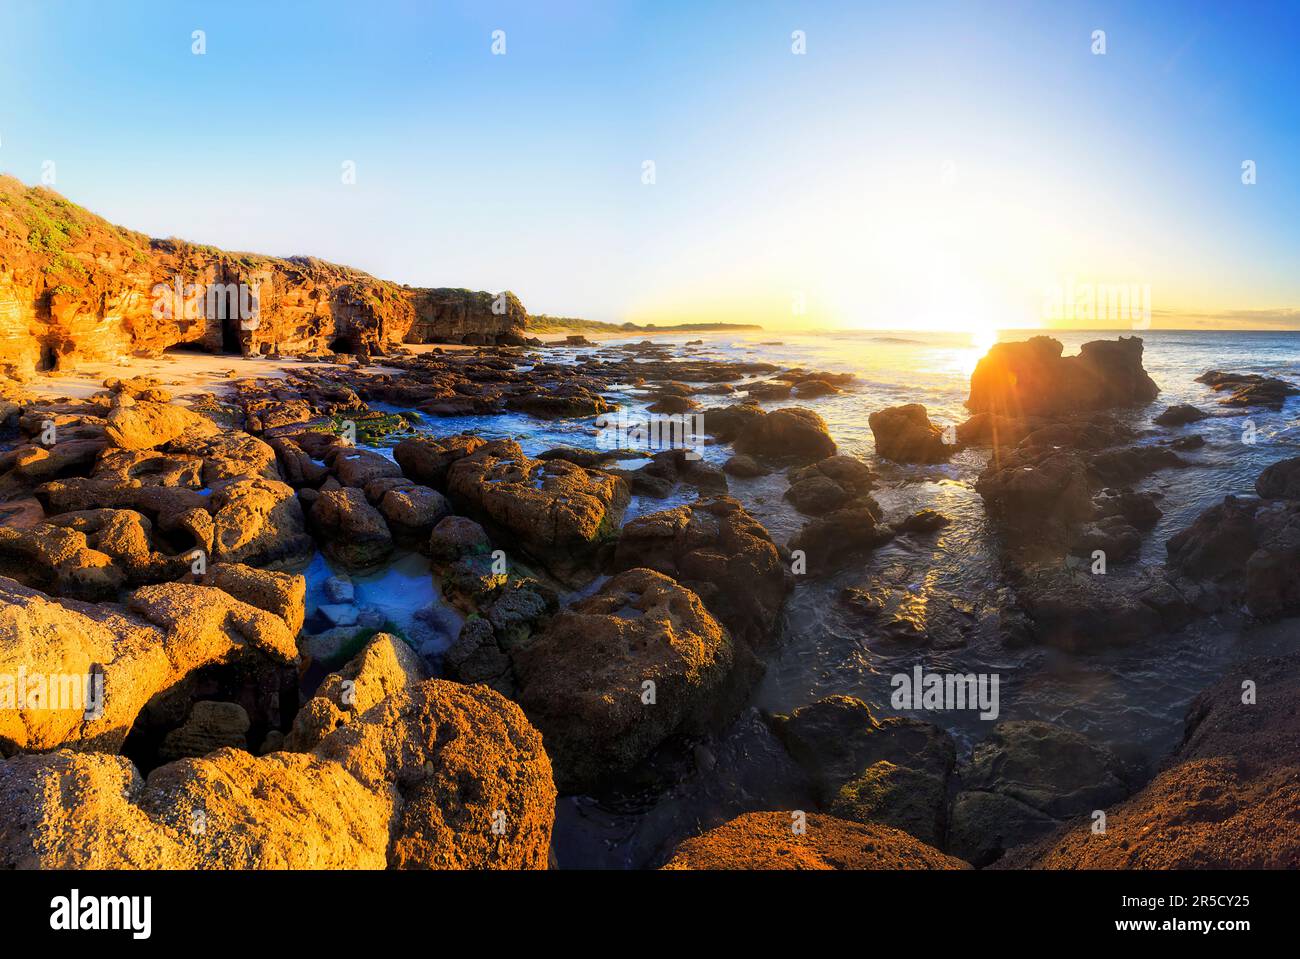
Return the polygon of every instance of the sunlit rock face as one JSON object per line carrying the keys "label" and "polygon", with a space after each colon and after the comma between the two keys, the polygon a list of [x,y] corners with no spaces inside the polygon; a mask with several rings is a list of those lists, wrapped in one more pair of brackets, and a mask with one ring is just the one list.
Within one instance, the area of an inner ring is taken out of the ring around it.
{"label": "sunlit rock face", "polygon": [[974,413],[986,412],[1012,416],[1047,415],[1104,409],[1150,402],[1160,391],[1142,366],[1143,342],[1139,337],[1120,337],[1114,341],[1101,340],[1085,343],[1076,356],[1062,357],[1062,344],[1052,337],[1036,336],[1022,342],[998,343],[981,359],[972,375],[970,393],[966,406]]}
{"label": "sunlit rock face", "polygon": [[527,312],[514,294],[408,287],[310,257],[284,258],[229,252],[176,239],[159,240],[115,226],[46,188],[28,188],[12,177],[0,177],[0,370],[19,375],[135,354],[149,355],[179,345],[207,351],[257,355],[322,352],[377,353],[404,343],[521,343]]}

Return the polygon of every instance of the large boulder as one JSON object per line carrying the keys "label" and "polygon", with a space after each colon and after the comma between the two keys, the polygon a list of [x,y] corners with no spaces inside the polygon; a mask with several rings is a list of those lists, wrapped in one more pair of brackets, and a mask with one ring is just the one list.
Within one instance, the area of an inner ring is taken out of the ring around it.
{"label": "large boulder", "polygon": [[453,463],[483,447],[487,443],[482,438],[464,434],[439,438],[421,435],[403,439],[394,449],[394,456],[404,474],[414,482],[445,492],[448,472]]}
{"label": "large boulder", "polygon": [[352,487],[323,491],[310,509],[313,527],[322,541],[322,548],[326,555],[349,569],[365,569],[379,564],[391,554],[394,546],[392,534],[379,510],[369,504],[362,490]]}
{"label": "large boulder", "polygon": [[160,766],[143,778],[125,757],[68,752],[14,757],[0,764],[0,868],[122,868],[245,869],[338,868],[541,869],[547,865],[555,792],[541,738],[516,706],[489,689],[432,680],[394,693],[324,739],[311,753],[277,752],[258,757],[230,748]]}
{"label": "large boulder", "polygon": [[874,437],[878,455],[902,463],[945,463],[955,450],[943,441],[942,431],[930,422],[925,406],[914,403],[880,410],[869,415],[868,421]]}
{"label": "large boulder", "polygon": [[112,444],[122,449],[149,449],[179,440],[206,437],[217,433],[221,430],[212,420],[187,408],[169,403],[134,401],[126,405],[115,405],[106,416],[105,433]]}
{"label": "large boulder", "polygon": [[[0,712],[0,751],[49,750],[66,744],[79,749],[117,750],[148,700],[171,688],[200,667],[251,656],[267,663],[293,663],[297,657],[296,640],[279,617],[238,601],[220,589],[177,583],[147,585],[130,594],[128,607],[55,600],[0,577],[0,675],[14,677],[21,674],[31,678],[25,704],[12,684],[7,691],[14,701]],[[59,683],[60,708],[50,708],[55,680]],[[39,700],[32,700],[31,689],[50,691]],[[6,685],[0,683],[0,701],[6,695]]]}
{"label": "large boulder", "polygon": [[1293,500],[1300,499],[1300,457],[1293,457],[1272,464],[1265,469],[1256,480],[1255,488],[1259,496],[1266,499],[1284,499]]}
{"label": "large boulder", "polygon": [[901,831],[887,826],[852,822],[821,814],[771,811],[747,813],[681,844],[663,868],[670,870],[873,870],[968,869],[968,864],[947,855]]}
{"label": "large boulder", "polygon": [[598,593],[558,613],[540,636],[512,653],[521,692],[520,701],[532,721],[542,730],[562,789],[577,789],[605,781],[629,770],[675,732],[701,726],[733,667],[733,645],[725,629],[710,615],[696,594],[651,569],[632,569],[613,577]]}
{"label": "large boulder", "polygon": [[217,563],[208,568],[203,583],[223,590],[240,601],[272,613],[282,619],[289,630],[295,636],[301,631],[305,617],[306,580],[302,575],[260,569],[242,564]]}
{"label": "large boulder", "polygon": [[672,578],[695,593],[734,636],[752,647],[761,647],[772,640],[785,599],[794,582],[767,530],[732,497],[711,497],[673,509],[638,517],[623,528],[614,553],[614,569],[622,570],[640,567],[654,570]]}
{"label": "large boulder", "polygon": [[737,436],[734,444],[736,452],[769,459],[790,459],[802,462],[814,462],[836,454],[837,448],[824,421],[816,412],[802,408],[781,408],[765,415],[750,417]]}
{"label": "large boulder", "polygon": [[306,563],[315,552],[315,545],[306,531],[302,507],[292,488],[282,482],[260,478],[228,481],[211,494],[208,506],[212,516],[212,560],[216,562],[239,563],[265,568],[288,568]]}
{"label": "large boulder", "polygon": [[980,361],[972,374],[970,394],[965,406],[973,413],[987,412],[1009,416],[1044,415],[1103,409],[1147,403],[1158,395],[1159,389],[1142,367],[1143,341],[1137,337],[1120,337],[1114,341],[1101,340],[1084,343],[1078,355],[1062,357],[1062,344],[1052,337],[1036,336],[1025,341],[996,343]]}
{"label": "large boulder", "polygon": [[589,470],[561,460],[541,461],[526,456],[515,442],[501,439],[455,461],[448,472],[447,489],[454,503],[513,541],[562,579],[578,580],[577,574],[591,562],[598,547],[613,539],[631,495],[624,480],[598,470]]}

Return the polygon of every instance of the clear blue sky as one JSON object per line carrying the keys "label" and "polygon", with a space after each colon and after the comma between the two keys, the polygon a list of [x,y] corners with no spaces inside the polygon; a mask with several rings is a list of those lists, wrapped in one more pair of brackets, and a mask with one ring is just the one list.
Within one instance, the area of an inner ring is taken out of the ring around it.
{"label": "clear blue sky", "polygon": [[[1281,311],[1300,307],[1300,3],[961,3],[575,2],[79,2],[0,0],[0,169],[35,184],[47,159],[56,162],[57,190],[115,222],[150,233],[258,252],[317,255],[405,283],[516,290],[530,310],[611,320],[725,319],[780,323],[795,296],[808,304],[804,324],[935,325],[975,303],[996,322],[1010,321],[1051,282],[1146,284],[1159,317],[1265,326],[1300,322]],[[1241,184],[1241,161],[1256,161],[1257,184]],[[807,54],[791,53],[791,31],[806,31]],[[192,55],[192,30],[206,31],[206,55]],[[1106,55],[1090,52],[1094,29],[1106,30]],[[506,55],[492,55],[492,31],[506,31]],[[346,160],[357,163],[356,185],[340,183]],[[643,161],[655,162],[656,183],[642,183]]]}

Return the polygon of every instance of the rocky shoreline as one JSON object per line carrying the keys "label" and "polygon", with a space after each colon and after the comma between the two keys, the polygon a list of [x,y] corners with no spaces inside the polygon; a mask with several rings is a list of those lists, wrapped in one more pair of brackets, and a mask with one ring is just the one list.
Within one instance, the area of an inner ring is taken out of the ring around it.
{"label": "rocky shoreline", "polygon": [[[10,867],[316,867],[539,868],[566,863],[554,854],[557,796],[655,796],[638,822],[631,864],[675,868],[886,868],[1297,865],[1300,854],[1291,766],[1300,760],[1287,684],[1299,660],[1240,664],[1192,704],[1185,742],[1151,783],[1096,741],[1050,722],[1001,721],[967,757],[937,724],[884,714],[855,697],[830,696],[777,716],[752,708],[750,694],[781,640],[788,596],[802,583],[861,562],[894,537],[930,537],[949,521],[938,509],[888,516],[877,498],[888,485],[866,461],[841,453],[823,419],[799,400],[857,389],[851,376],[770,363],[706,360],[646,341],[570,356],[517,345],[414,353],[398,345],[284,361],[281,376],[233,377],[223,390],[178,401],[160,378],[109,379],[88,398],[48,398],[12,382],[0,395],[0,674],[100,676],[101,714],[18,704],[0,713],[0,864]],[[1143,443],[1113,412],[1156,400],[1137,337],[1095,342],[1070,358],[1048,337],[994,346],[972,374],[968,421],[944,432],[917,403],[870,413],[878,458],[933,464],[973,448],[988,460],[975,488],[998,535],[1007,587],[996,597],[953,596],[941,611],[883,580],[841,595],[863,630],[925,647],[984,631],[1010,649],[1034,644],[1083,657],[1100,648],[1147,643],[1224,611],[1267,621],[1300,613],[1300,458],[1268,467],[1253,498],[1229,497],[1168,541],[1168,562],[1125,577],[1098,574],[1131,563],[1162,510],[1135,482],[1156,471],[1182,469],[1201,411],[1174,407],[1160,418],[1168,435]],[[731,449],[722,466],[675,449],[651,452],[563,447],[528,456],[517,442],[443,430],[438,421],[467,415],[594,423],[626,383],[643,392],[653,413],[700,416],[707,442]],[[357,602],[352,580],[404,556],[426,563],[439,599],[400,631],[383,610]],[[729,489],[742,477],[781,476],[803,529],[780,543]],[[1232,405],[1272,403],[1287,387],[1215,372],[1206,382]],[[337,572],[309,616],[303,571],[319,552]],[[1107,832],[1089,831],[1097,810],[1106,812]],[[1258,700],[1239,701],[1248,679]]]}

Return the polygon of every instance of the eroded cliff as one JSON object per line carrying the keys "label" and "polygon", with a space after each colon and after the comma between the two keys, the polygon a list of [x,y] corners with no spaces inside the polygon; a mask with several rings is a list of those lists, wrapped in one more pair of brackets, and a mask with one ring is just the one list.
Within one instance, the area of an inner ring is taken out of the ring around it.
{"label": "eroded cliff", "polygon": [[402,343],[521,343],[527,312],[514,294],[408,287],[310,257],[283,258],[225,251],[176,239],[158,240],[110,223],[44,187],[28,187],[12,177],[0,176],[0,371],[17,376],[85,361],[112,360],[124,355],[145,355],[180,346],[210,351],[256,355],[324,352],[379,353]]}

